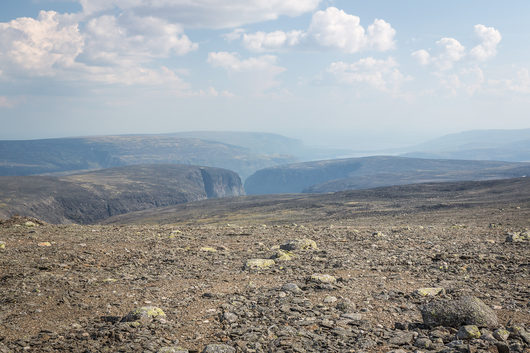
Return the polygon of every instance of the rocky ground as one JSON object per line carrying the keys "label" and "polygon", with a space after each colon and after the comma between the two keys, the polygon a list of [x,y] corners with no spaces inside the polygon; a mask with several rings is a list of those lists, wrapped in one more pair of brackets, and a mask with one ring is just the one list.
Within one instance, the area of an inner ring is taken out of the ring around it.
{"label": "rocky ground", "polygon": [[302,224],[254,224],[94,226],[56,226],[22,218],[14,218],[0,224],[0,352],[357,352],[530,352],[530,242],[525,232],[530,225],[528,203],[502,211],[493,224],[487,212],[464,208],[438,214],[433,209],[429,218],[414,219],[413,215],[331,221],[306,222]]}

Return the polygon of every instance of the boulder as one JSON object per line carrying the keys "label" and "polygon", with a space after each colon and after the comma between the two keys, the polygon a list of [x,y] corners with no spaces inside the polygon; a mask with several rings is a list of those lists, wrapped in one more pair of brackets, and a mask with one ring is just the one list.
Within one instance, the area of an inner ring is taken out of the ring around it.
{"label": "boulder", "polygon": [[478,298],[471,296],[464,296],[459,299],[453,300],[439,300],[433,301],[425,305],[420,308],[423,319],[425,325],[432,327],[441,326],[447,326],[457,328],[464,325],[475,325],[479,327],[498,327],[498,318],[494,311],[485,304]]}

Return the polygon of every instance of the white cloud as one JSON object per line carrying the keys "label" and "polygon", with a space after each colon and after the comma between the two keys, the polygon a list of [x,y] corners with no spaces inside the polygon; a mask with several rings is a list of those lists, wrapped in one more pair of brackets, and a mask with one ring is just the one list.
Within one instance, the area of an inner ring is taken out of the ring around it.
{"label": "white cloud", "polygon": [[358,60],[359,61],[353,63],[335,62],[328,67],[327,71],[333,75],[339,82],[347,84],[366,84],[378,90],[388,92],[396,93],[402,83],[410,79],[400,72],[398,68],[398,64],[392,57],[385,60],[381,60],[369,57]]}
{"label": "white cloud", "polygon": [[250,34],[243,34],[243,43],[246,48],[252,51],[259,52],[274,50],[278,50],[285,47],[292,47],[299,44],[305,35],[302,31],[298,31],[294,30],[289,32],[277,31],[267,33],[263,32],[258,32]]}
{"label": "white cloud", "polygon": [[496,55],[497,52],[496,47],[501,42],[502,37],[499,31],[492,27],[487,27],[481,24],[478,24],[474,26],[476,34],[482,42],[482,43],[476,46],[470,51],[470,55],[476,59],[482,61],[484,61]]}
{"label": "white cloud", "polygon": [[228,1],[208,0],[85,0],[80,0],[86,15],[110,11],[115,8],[133,12],[140,17],[151,16],[165,19],[171,22],[180,23],[187,27],[218,28],[229,28],[259,22],[276,19],[283,15],[294,17],[314,10],[322,0],[234,0]]}
{"label": "white cloud", "polygon": [[75,59],[82,52],[84,45],[83,37],[80,32],[77,23],[71,23],[68,18],[53,11],[41,11],[37,19],[29,18],[18,18],[7,23],[0,23],[0,69],[7,75],[21,75],[54,76],[60,68],[71,68],[75,66]]}
{"label": "white cloud", "polygon": [[457,40],[453,38],[443,38],[436,42],[436,43],[440,49],[439,55],[433,58],[433,62],[437,65],[440,70],[447,70],[452,68],[455,62],[460,61],[465,55],[465,47]]}
{"label": "white cloud", "polygon": [[237,53],[221,52],[209,52],[207,62],[214,67],[219,67],[224,69],[235,77],[240,79],[240,84],[253,93],[257,95],[262,95],[272,88],[280,86],[280,83],[276,77],[287,69],[277,65],[277,57],[272,55],[264,55],[257,57],[253,57],[246,59],[241,59]]}
{"label": "white cloud", "polygon": [[436,66],[438,70],[444,71],[452,69],[457,62],[470,61],[466,59],[474,59],[480,61],[484,61],[496,55],[496,49],[502,38],[500,32],[496,29],[492,27],[487,27],[481,24],[474,25],[475,32],[481,43],[475,46],[467,53],[465,47],[457,39],[445,37],[436,42],[438,48],[437,53],[431,53],[423,48],[412,53],[412,57],[416,59],[418,63],[424,66],[431,64]]}
{"label": "white cloud", "polygon": [[117,17],[105,15],[90,20],[86,26],[85,36],[87,45],[83,56],[83,60],[103,64],[122,64],[128,62],[145,62],[155,58],[161,58],[168,57],[172,54],[183,55],[197,49],[198,45],[190,41],[179,26],[158,18],[150,17],[141,18],[129,15],[122,15]]}
{"label": "white cloud", "polygon": [[258,32],[247,34],[240,28],[224,36],[228,40],[233,40],[241,38],[245,47],[254,52],[273,51],[304,45],[315,45],[339,50],[348,53],[354,53],[366,50],[386,51],[395,48],[394,39],[396,32],[391,25],[383,20],[377,19],[366,29],[360,24],[360,18],[333,7],[329,7],[325,10],[314,13],[309,27],[307,31],[295,30],[287,32],[281,30],[270,32]]}
{"label": "white cloud", "polygon": [[360,18],[356,16],[348,14],[334,7],[330,7],[323,11],[319,11],[314,14],[308,32],[314,39],[319,44],[325,47],[332,47],[348,53],[354,53],[368,49],[373,49],[383,51],[391,49],[395,47],[394,38],[396,32],[388,23],[383,20],[375,20],[373,24],[368,27],[368,34],[360,24]]}
{"label": "white cloud", "polygon": [[191,42],[179,26],[151,17],[141,18],[131,15],[124,15],[116,17],[108,15],[93,18],[81,27],[77,17],[68,15],[62,15],[52,11],[41,11],[36,19],[30,18],[18,18],[7,23],[0,23],[0,70],[3,74],[0,78],[4,80],[15,80],[19,78],[38,77],[52,77],[57,80],[76,82],[96,82],[127,85],[136,84],[154,85],[159,84],[173,88],[186,89],[187,85],[173,72],[164,67],[153,68],[147,67],[154,59],[165,58],[175,55],[183,55],[197,48],[197,44]]}
{"label": "white cloud", "polygon": [[385,51],[390,50],[395,48],[395,44],[394,39],[396,32],[391,26],[390,24],[385,21],[380,19],[376,19],[373,24],[370,25],[367,30],[367,42],[370,48],[381,51]]}
{"label": "white cloud", "polygon": [[431,55],[426,50],[422,49],[416,51],[411,54],[413,58],[417,60],[417,61],[420,65],[424,66],[428,65],[431,61]]}

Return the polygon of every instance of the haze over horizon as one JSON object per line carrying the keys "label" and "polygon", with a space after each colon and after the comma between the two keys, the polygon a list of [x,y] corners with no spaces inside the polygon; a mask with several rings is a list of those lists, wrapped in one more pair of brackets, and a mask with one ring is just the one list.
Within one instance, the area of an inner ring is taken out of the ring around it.
{"label": "haze over horizon", "polygon": [[263,2],[259,1],[169,0],[3,0],[0,9],[0,139],[24,139],[116,134],[164,133],[199,130],[258,131],[277,133],[317,145],[356,148],[372,143],[384,148],[416,144],[450,133],[478,129],[521,129],[530,127],[530,46],[529,1],[519,0],[504,4],[494,1],[449,1],[438,3],[415,0],[401,1],[292,0]]}

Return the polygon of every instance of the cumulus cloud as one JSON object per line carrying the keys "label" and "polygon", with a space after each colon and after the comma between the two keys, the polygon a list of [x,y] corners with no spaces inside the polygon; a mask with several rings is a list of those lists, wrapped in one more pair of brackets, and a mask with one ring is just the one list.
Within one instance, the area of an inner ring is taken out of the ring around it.
{"label": "cumulus cloud", "polygon": [[366,50],[386,51],[395,48],[395,43],[394,39],[396,32],[391,25],[383,20],[377,19],[366,29],[360,24],[360,18],[333,7],[328,7],[327,9],[313,14],[309,28],[305,31],[298,30],[286,32],[280,30],[267,33],[261,32],[246,34],[243,30],[239,29],[224,36],[229,40],[241,38],[245,47],[250,50],[258,52],[271,51],[302,45],[318,46],[336,49],[348,53],[354,53]]}
{"label": "cumulus cloud", "polygon": [[251,57],[247,59],[241,59],[237,53],[223,52],[212,52],[208,54],[208,63],[214,67],[219,67],[224,69],[228,72],[241,80],[244,86],[255,94],[260,95],[265,93],[272,88],[279,86],[280,83],[276,77],[287,69],[277,65],[277,57],[272,55],[264,55],[257,57]]}
{"label": "cumulus cloud", "polygon": [[474,25],[475,33],[481,42],[474,47],[467,53],[465,48],[457,39],[445,37],[436,42],[437,50],[433,53],[423,49],[415,51],[410,55],[420,64],[424,66],[431,64],[435,65],[441,71],[452,69],[455,63],[462,61],[465,58],[474,59],[480,61],[484,61],[496,55],[496,49],[502,38],[499,31],[492,27],[487,27],[481,24]]}
{"label": "cumulus cloud", "polygon": [[62,81],[92,81],[115,84],[163,84],[184,89],[188,87],[177,74],[163,67],[153,68],[148,66],[154,59],[165,58],[175,55],[183,55],[197,48],[197,44],[193,43],[183,32],[181,27],[153,17],[142,18],[129,14],[116,16],[106,15],[95,17],[84,23],[79,23],[77,16],[63,15],[53,11],[41,11],[37,18],[18,18],[6,23],[0,23],[0,64],[1,80],[13,80],[23,77],[52,77]]}
{"label": "cumulus cloud", "polygon": [[496,49],[502,38],[502,37],[499,31],[492,27],[487,27],[481,24],[478,24],[474,26],[476,36],[481,40],[481,44],[476,46],[470,51],[470,55],[476,59],[482,61],[484,61],[496,55],[497,51]]}
{"label": "cumulus cloud", "polygon": [[330,7],[325,10],[316,12],[313,16],[308,32],[315,40],[319,44],[323,46],[335,48],[348,53],[355,53],[367,49],[374,49],[383,51],[391,49],[395,47],[394,38],[396,32],[388,23],[383,20],[375,20],[373,24],[369,26],[367,32],[360,24],[360,18],[356,16],[348,14],[334,7]]}
{"label": "cumulus cloud", "polygon": [[23,75],[52,76],[56,74],[58,68],[72,68],[75,64],[75,59],[82,51],[84,47],[84,40],[77,23],[71,23],[69,19],[53,11],[41,11],[36,19],[30,18],[18,18],[6,23],[0,23],[0,67],[5,75]]}
{"label": "cumulus cloud", "polygon": [[284,15],[293,17],[315,10],[322,0],[233,0],[229,1],[209,0],[196,0],[192,1],[186,0],[80,0],[85,14],[90,15],[110,11],[116,8],[132,12],[141,17],[152,16],[165,19],[171,22],[180,23],[186,27],[217,28],[228,28],[240,26],[247,24],[276,19]]}
{"label": "cumulus cloud", "polygon": [[411,55],[421,66],[431,66],[434,70],[433,74],[437,77],[442,87],[447,90],[452,94],[465,93],[472,95],[487,88],[490,84],[481,66],[481,62],[491,58],[496,55],[497,47],[502,38],[500,32],[496,29],[492,27],[487,27],[481,24],[474,25],[475,33],[480,43],[468,51],[456,38],[442,38],[436,42],[437,49],[429,51],[422,49],[413,52]]}
{"label": "cumulus cloud", "polygon": [[334,62],[328,67],[327,71],[335,77],[339,82],[352,85],[357,84],[366,84],[378,90],[388,92],[396,92],[401,84],[409,79],[399,71],[397,62],[392,57],[385,60],[368,57],[359,60],[353,63],[338,62]]}

